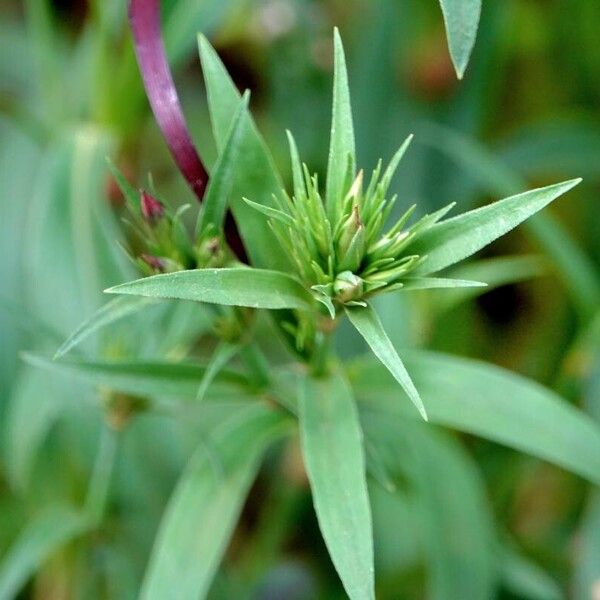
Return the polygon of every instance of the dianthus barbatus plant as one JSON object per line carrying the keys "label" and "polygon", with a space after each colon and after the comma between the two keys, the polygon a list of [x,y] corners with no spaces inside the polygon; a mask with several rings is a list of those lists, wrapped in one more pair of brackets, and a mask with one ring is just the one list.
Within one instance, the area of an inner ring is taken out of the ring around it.
{"label": "dianthus barbatus plant", "polygon": [[[366,480],[365,445],[353,392],[331,342],[339,321],[347,317],[426,420],[428,410],[370,301],[376,295],[414,289],[477,286],[483,283],[436,276],[520,224],[578,183],[577,179],[516,195],[452,218],[445,218],[452,205],[416,220],[414,206],[404,206],[397,217],[392,217],[403,200],[389,195],[389,186],[411,139],[405,140],[384,171],[380,163],[369,178],[357,168],[350,98],[343,47],[338,31],[333,32],[335,65],[329,158],[324,190],[300,159],[293,137],[289,134],[294,189],[286,191],[248,110],[248,94],[241,97],[207,39],[198,39],[219,157],[209,177],[191,143],[158,36],[158,3],[133,1],[131,15],[140,66],[157,120],[187,181],[202,202],[193,236],[185,229],[180,212],[172,214],[164,204],[146,192],[138,193],[115,171],[130,206],[132,225],[142,249],[135,258],[146,277],[108,289],[108,293],[145,298],[190,300],[219,306],[213,333],[222,342],[198,384],[200,398],[233,354],[255,347],[251,326],[257,311],[268,311],[289,350],[284,369],[296,385],[282,387],[279,377],[265,369],[256,389],[270,392],[256,397],[260,411],[241,414],[212,433],[227,457],[247,453],[248,461],[254,461],[262,445],[290,430],[299,429],[304,461],[323,538],[346,591],[352,599],[374,599],[373,547],[371,517]],[[187,598],[205,594],[227,539],[227,530],[209,553],[199,540],[203,532],[188,531],[177,519],[177,508],[194,502],[194,495],[184,486],[177,489],[161,529],[142,592],[145,598],[166,598],[179,585]],[[61,348],[60,356],[89,333],[110,320],[106,311],[86,324]],[[174,558],[168,555],[169,539],[189,540],[190,552]],[[245,489],[247,472],[227,473],[231,487]],[[225,216],[231,211],[244,249],[234,248],[233,221]],[[119,306],[115,319],[128,311]],[[202,475],[211,478],[208,467]]]}

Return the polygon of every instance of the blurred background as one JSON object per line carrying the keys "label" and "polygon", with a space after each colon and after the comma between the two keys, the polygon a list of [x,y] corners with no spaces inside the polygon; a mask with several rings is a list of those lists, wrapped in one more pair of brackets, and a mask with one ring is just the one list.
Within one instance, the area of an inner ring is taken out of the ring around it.
{"label": "blurred background", "polygon": [[[533,378],[600,420],[600,43],[600,3],[596,0],[510,0],[484,2],[477,42],[463,82],[457,80],[448,54],[441,12],[437,0],[164,0],[164,36],[184,110],[201,155],[210,166],[215,156],[196,44],[197,31],[207,34],[240,89],[252,89],[251,108],[285,178],[290,178],[285,128],[292,130],[309,168],[323,174],[328,150],[332,68],[332,26],[339,25],[347,52],[359,162],[366,170],[389,157],[409,132],[416,138],[393,183],[403,205],[417,203],[424,213],[456,200],[460,212],[522,190],[580,176],[585,181],[536,220],[494,243],[482,258],[518,256],[464,267],[465,278],[489,280],[490,290],[475,298],[434,293],[384,299],[380,308],[398,346],[419,346],[488,361]],[[150,172],[160,196],[175,205],[195,202],[171,160],[145,100],[127,26],[125,0],[2,0],[0,10],[0,562],[20,534],[51,505],[83,502],[102,420],[95,387],[23,363],[21,350],[49,354],[104,301],[100,291],[134,273],[120,250],[122,198],[106,168],[108,155],[134,184],[144,185]],[[482,488],[498,531],[514,551],[498,552],[498,598],[599,600],[600,596],[600,501],[588,484],[567,472],[489,442],[452,434],[465,468]],[[63,546],[35,568],[20,598],[135,598],[161,512],[193,443],[189,429],[159,414],[138,419],[121,443],[103,529]],[[275,552],[250,568],[240,548],[270,500],[258,482],[246,507],[222,575],[211,592],[215,598],[240,597],[230,581],[252,581],[255,598],[343,598],[319,536],[307,492],[291,509],[287,533]],[[409,509],[384,491],[373,490],[377,572],[380,598],[426,598],[426,576]],[[168,321],[169,339],[157,325],[140,335],[132,318],[130,335],[103,340],[104,356],[177,356],[187,331]],[[362,351],[359,345],[344,344],[348,355]],[[23,556],[20,569],[32,569]]]}

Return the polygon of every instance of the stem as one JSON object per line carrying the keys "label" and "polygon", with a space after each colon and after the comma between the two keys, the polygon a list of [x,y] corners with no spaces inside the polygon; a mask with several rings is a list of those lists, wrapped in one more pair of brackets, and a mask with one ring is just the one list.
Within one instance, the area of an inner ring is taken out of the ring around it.
{"label": "stem", "polygon": [[117,432],[104,423],[102,429],[100,436],[99,445],[92,473],[90,479],[84,510],[94,525],[99,525],[104,517],[110,484],[115,461],[118,438]]}
{"label": "stem", "polygon": [[321,332],[317,332],[315,342],[315,349],[310,360],[310,369],[313,376],[318,377],[326,375],[328,371],[331,346],[331,335]]}

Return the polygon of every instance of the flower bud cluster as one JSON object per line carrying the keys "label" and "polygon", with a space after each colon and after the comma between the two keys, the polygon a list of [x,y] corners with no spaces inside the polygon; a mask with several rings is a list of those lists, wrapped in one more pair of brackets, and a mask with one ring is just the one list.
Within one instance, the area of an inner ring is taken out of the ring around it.
{"label": "flower bud cluster", "polygon": [[129,207],[129,217],[126,221],[129,225],[133,234],[132,244],[134,261],[144,275],[151,275],[195,268],[222,267],[232,259],[221,234],[216,231],[208,230],[200,231],[193,243],[182,217],[189,206],[183,206],[173,214],[165,205],[147,191],[141,189],[136,200]]}
{"label": "flower bud cluster", "polygon": [[[380,160],[365,189],[363,170],[350,178],[342,197],[333,200],[334,209],[327,207],[320,194],[317,177],[310,175],[304,164],[301,178],[296,176],[293,198],[284,191],[278,201],[279,209],[268,211],[269,222],[283,248],[296,266],[299,277],[313,292],[317,300],[322,303],[333,319],[341,306],[364,305],[366,299],[377,293],[402,288],[402,279],[410,274],[427,258],[410,253],[410,246],[417,236],[444,216],[452,205],[408,225],[415,208],[414,204],[386,231],[386,225],[398,197],[387,198],[390,182],[410,138],[398,152],[384,172]],[[255,203],[250,204],[260,210]]]}

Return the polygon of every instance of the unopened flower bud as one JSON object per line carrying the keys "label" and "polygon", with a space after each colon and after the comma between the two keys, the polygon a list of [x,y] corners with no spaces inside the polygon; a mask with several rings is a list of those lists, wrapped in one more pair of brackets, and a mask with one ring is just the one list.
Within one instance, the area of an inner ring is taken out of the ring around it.
{"label": "unopened flower bud", "polygon": [[161,202],[160,202],[148,193],[144,191],[141,192],[140,203],[141,211],[144,218],[149,224],[154,225],[164,216],[164,208]]}
{"label": "unopened flower bud", "polygon": [[342,304],[349,301],[359,299],[363,293],[363,280],[352,272],[348,271],[344,271],[338,275],[333,285],[333,289],[336,299]]}
{"label": "unopened flower bud", "polygon": [[357,233],[363,226],[360,217],[358,205],[354,203],[351,213],[342,224],[339,231],[336,247],[337,255],[339,259],[343,258],[347,253],[354,238]]}
{"label": "unopened flower bud", "polygon": [[144,253],[140,255],[140,259],[148,266],[153,270],[157,272],[162,273],[166,272],[166,266],[164,260],[158,257]]}

